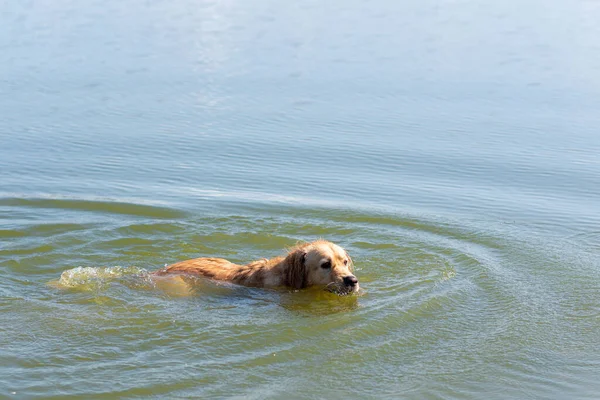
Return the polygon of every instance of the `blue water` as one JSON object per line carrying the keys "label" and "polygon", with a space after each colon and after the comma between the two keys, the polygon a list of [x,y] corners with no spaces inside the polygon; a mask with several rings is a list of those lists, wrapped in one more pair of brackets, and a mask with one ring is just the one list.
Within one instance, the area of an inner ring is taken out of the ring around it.
{"label": "blue water", "polygon": [[[58,396],[279,397],[291,386],[298,397],[509,398],[595,398],[598,391],[600,241],[600,116],[600,3],[593,1],[554,2],[394,1],[169,1],[58,1],[48,2],[8,2],[0,5],[0,281],[0,361],[0,396],[45,397]],[[200,286],[198,295],[182,299],[141,289],[129,280],[66,292],[47,284],[74,267],[138,266],[148,271],[185,258],[220,255],[240,262],[280,254],[284,247],[319,236],[342,244],[353,256],[366,294],[354,303],[308,294],[290,298],[278,294]],[[91,382],[74,377],[78,370],[103,379]],[[283,355],[274,365],[261,357],[272,353]],[[201,333],[219,333],[221,343]],[[57,337],[69,345],[56,346]]]}

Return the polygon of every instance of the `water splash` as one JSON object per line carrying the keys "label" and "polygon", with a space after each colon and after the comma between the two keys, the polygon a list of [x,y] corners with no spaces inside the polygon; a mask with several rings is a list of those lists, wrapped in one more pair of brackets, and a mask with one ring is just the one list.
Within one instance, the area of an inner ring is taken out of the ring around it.
{"label": "water splash", "polygon": [[53,286],[61,288],[75,288],[83,290],[95,290],[100,289],[108,285],[113,281],[120,278],[132,276],[139,277],[148,277],[149,273],[146,269],[134,266],[128,267],[115,266],[113,267],[81,267],[65,270],[57,281],[52,282]]}

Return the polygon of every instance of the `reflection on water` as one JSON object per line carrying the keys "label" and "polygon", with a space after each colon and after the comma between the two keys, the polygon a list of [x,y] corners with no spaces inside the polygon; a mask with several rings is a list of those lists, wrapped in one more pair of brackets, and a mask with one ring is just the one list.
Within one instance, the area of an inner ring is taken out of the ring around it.
{"label": "reflection on water", "polygon": [[280,299],[280,305],[287,310],[295,312],[301,315],[310,316],[327,315],[342,312],[349,312],[357,309],[360,305],[360,297],[364,293],[343,296],[316,289],[311,290],[306,290],[296,293],[290,293],[286,295],[282,295]]}
{"label": "reflection on water", "polygon": [[[600,327],[598,234],[600,197],[599,68],[600,9],[594,1],[564,2],[387,1],[210,1],[11,2],[0,13],[0,360],[0,397],[288,397],[349,397],[464,398],[596,398],[598,392]],[[299,241],[319,238],[339,243],[351,253],[364,293],[360,296],[339,296],[319,290],[288,291],[247,288],[200,278],[157,279],[148,273],[178,260],[216,255],[238,262],[276,256]]]}
{"label": "reflection on water", "polygon": [[[156,356],[157,347],[195,366],[194,376],[210,376],[215,368],[255,371],[258,376],[237,372],[236,379],[247,379],[237,390],[250,393],[268,375],[284,376],[289,367],[298,364],[305,366],[294,380],[298,384],[314,376],[314,370],[334,374],[340,361],[353,376],[383,376],[383,380],[360,379],[359,395],[377,392],[392,384],[393,375],[414,376],[415,369],[437,380],[428,389],[440,394],[468,379],[490,388],[501,388],[508,379],[522,382],[516,393],[547,393],[555,387],[529,378],[538,368],[549,368],[539,357],[549,354],[579,354],[597,343],[595,281],[580,279],[597,275],[600,260],[578,246],[556,247],[552,238],[531,237],[528,231],[489,221],[448,219],[429,215],[401,215],[308,207],[230,204],[212,211],[173,213],[173,220],[135,212],[136,204],[127,205],[134,211],[116,218],[102,206],[95,211],[86,206],[31,207],[20,201],[1,206],[16,221],[3,249],[4,280],[0,287],[8,300],[1,307],[17,322],[8,326],[6,349],[24,349],[25,337],[17,335],[24,327],[41,337],[47,332],[82,346],[60,351],[71,358],[81,354],[100,362],[89,350],[103,355],[105,346],[114,343],[124,350],[109,357],[112,366],[100,374],[106,380],[115,368],[125,374],[131,364],[146,369],[149,361],[165,376],[163,383],[176,382],[186,387],[186,393],[227,393],[229,388],[214,381],[204,390],[173,373],[170,358]],[[149,272],[175,261],[196,256],[225,255],[234,262],[274,256],[301,238],[315,238],[323,235],[349,249],[364,292],[357,296],[339,296],[316,288],[299,291],[248,288],[196,277],[151,277]],[[547,362],[562,363],[556,379],[585,389],[593,386],[594,366],[583,369],[555,356]],[[157,389],[150,380],[127,386],[133,394]],[[42,354],[58,351],[52,341],[41,341]],[[70,383],[64,367],[57,366],[52,373]],[[92,351],[84,342],[92,335],[97,342]],[[463,372],[455,378],[444,373],[449,369]],[[129,267],[92,267],[120,263]],[[21,359],[27,360],[34,355],[25,350]],[[100,380],[92,390],[104,390]],[[23,388],[28,393],[38,393],[30,386]],[[82,266],[65,269],[65,265],[75,263]],[[43,355],[44,362],[58,362]],[[54,391],[46,385],[39,392]],[[463,390],[478,392],[474,386]],[[491,382],[489,376],[502,377]]]}

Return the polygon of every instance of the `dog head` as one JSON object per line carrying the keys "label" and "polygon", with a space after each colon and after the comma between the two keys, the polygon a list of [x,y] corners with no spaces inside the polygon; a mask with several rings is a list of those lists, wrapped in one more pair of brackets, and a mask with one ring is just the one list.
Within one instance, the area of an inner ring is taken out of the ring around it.
{"label": "dog head", "polygon": [[286,281],[287,285],[297,289],[315,285],[323,286],[327,290],[339,294],[347,294],[359,291],[359,286],[358,279],[352,274],[352,260],[344,249],[333,243],[322,240],[317,241],[297,246],[291,250],[285,260],[287,267]]}

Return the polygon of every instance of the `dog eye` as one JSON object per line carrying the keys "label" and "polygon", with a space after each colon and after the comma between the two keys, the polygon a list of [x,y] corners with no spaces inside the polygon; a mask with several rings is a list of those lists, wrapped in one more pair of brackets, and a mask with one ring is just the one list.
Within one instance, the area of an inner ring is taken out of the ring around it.
{"label": "dog eye", "polygon": [[331,268],[331,263],[332,262],[328,261],[322,264],[321,265],[322,268],[327,269]]}
{"label": "dog eye", "polygon": [[348,260],[346,259],[343,261],[344,265],[347,265],[348,264]]}

